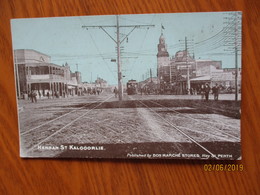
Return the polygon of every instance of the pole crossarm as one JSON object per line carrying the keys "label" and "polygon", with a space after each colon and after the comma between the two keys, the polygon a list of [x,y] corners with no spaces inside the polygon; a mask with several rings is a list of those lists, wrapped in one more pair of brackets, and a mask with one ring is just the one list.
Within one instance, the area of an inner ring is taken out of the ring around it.
{"label": "pole crossarm", "polygon": [[147,27],[149,28],[150,27],[155,27],[155,25],[122,25],[118,27],[123,28],[127,28],[131,27],[140,28],[145,27],[143,28]]}
{"label": "pole crossarm", "polygon": [[124,37],[122,41],[119,42],[121,43],[133,32],[136,27],[132,27],[134,28]]}
{"label": "pole crossarm", "polygon": [[118,42],[106,31],[103,27],[99,27],[112,39],[116,44]]}
{"label": "pole crossarm", "polygon": [[82,26],[82,28],[86,28],[88,30],[90,28],[98,28],[103,30],[116,44],[118,42],[103,28],[108,28],[113,27],[111,28],[115,28],[118,26]]}
{"label": "pole crossarm", "polygon": [[130,27],[134,28],[124,37],[122,41],[119,42],[122,43],[136,28],[146,27],[149,28],[149,27],[153,27],[156,25],[129,25],[127,26],[120,26],[118,27],[132,28]]}
{"label": "pole crossarm", "polygon": [[[90,25],[92,26],[83,25],[82,28],[84,28],[87,30],[91,28],[97,28],[103,30],[116,44],[117,53],[118,75],[118,92],[119,101],[122,101],[123,97],[123,92],[122,77],[125,77],[122,75],[121,60],[121,56],[120,45],[133,31],[137,28],[145,28],[150,29],[148,28],[156,26],[154,25],[119,25],[119,17],[117,14],[116,19],[117,22],[116,25]],[[120,39],[120,28],[132,28],[125,37],[121,40]],[[110,34],[109,34],[105,28],[116,28],[116,33],[117,35],[115,40]]]}
{"label": "pole crossarm", "polygon": [[[98,25],[94,26],[96,25],[91,25],[89,26],[83,25],[82,28],[88,28],[86,29],[91,28],[102,28],[100,27],[107,28],[115,28],[118,26],[114,25]],[[137,28],[146,27],[155,27],[155,25],[120,25],[119,28],[126,28],[133,27]]]}
{"label": "pole crossarm", "polygon": [[[118,27],[120,28],[133,28],[123,39],[123,40],[119,42],[121,43],[137,28],[144,28],[155,27],[155,25],[124,25],[122,26],[122,25]],[[82,25],[82,28],[86,28],[88,31],[88,28],[97,28],[101,29],[116,43],[118,42],[104,29],[107,28],[115,28],[118,26],[114,25],[110,25],[94,26],[96,25],[88,26],[84,25],[83,27]]]}
{"label": "pole crossarm", "polygon": [[83,25],[82,28],[86,28],[88,31],[88,28],[100,28],[102,27],[107,28],[111,28],[109,27],[114,28],[118,27],[115,25],[104,25],[94,26],[96,25],[89,26]]}

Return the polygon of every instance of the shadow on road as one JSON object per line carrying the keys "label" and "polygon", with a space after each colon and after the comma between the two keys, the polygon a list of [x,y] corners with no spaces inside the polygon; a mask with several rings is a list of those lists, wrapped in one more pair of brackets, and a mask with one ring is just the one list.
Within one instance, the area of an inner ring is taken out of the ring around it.
{"label": "shadow on road", "polygon": [[[176,113],[176,112],[184,114],[218,114],[237,119],[240,119],[240,106],[241,102],[239,100],[238,102],[226,100],[218,101],[208,100],[210,101],[196,100],[175,100],[177,99],[171,100],[168,99],[164,100],[137,100],[115,101],[105,102],[101,104],[101,102],[92,103],[82,109],[108,109],[131,108],[146,108],[148,107],[153,109],[158,108],[164,108],[164,110],[158,110],[155,112],[162,113]],[[84,106],[84,102],[79,104],[64,106],[61,107],[65,108],[79,108]]]}

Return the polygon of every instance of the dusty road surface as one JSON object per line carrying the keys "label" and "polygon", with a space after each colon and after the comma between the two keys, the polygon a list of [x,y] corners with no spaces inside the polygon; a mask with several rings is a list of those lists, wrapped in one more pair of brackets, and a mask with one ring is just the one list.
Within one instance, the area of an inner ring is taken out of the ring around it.
{"label": "dusty road surface", "polygon": [[108,158],[112,157],[119,158],[194,158],[201,159],[206,158],[229,159],[236,159],[240,158],[240,102],[235,102],[230,100],[212,101],[205,102],[196,97],[192,98],[185,96],[186,98],[179,96],[162,95],[156,96],[144,96],[138,95],[130,96],[124,95],[124,101],[120,102],[111,94],[107,93],[103,93],[100,95],[88,95],[57,99],[42,99],[35,103],[25,100],[19,101],[20,113],[19,111],[21,156],[32,157],[87,157],[96,158],[101,157]]}

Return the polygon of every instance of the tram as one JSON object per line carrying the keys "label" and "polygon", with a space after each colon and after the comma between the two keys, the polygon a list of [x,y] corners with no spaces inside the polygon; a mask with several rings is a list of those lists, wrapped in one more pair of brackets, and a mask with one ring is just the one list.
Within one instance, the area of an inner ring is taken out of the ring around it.
{"label": "tram", "polygon": [[137,94],[137,88],[138,84],[136,80],[129,80],[127,83],[127,93],[128,95],[132,95]]}

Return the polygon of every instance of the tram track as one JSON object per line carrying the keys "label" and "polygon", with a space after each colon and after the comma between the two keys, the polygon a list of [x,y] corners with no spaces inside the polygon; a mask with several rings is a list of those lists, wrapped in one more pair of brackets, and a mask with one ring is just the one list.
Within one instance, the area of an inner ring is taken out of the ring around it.
{"label": "tram track", "polygon": [[[108,98],[96,105],[92,108],[87,110],[87,111],[82,114],[82,113],[74,119],[68,123],[64,126],[56,130],[55,131],[54,133],[50,133],[51,130],[49,129],[46,131],[48,132],[47,136],[44,137],[46,138],[40,139],[42,140],[36,143],[38,144],[35,144],[25,151],[28,153],[29,153],[35,149],[38,146],[46,142],[51,138],[67,128],[77,121],[84,117],[86,117],[87,114],[101,105],[113,97],[114,96],[109,96]],[[88,105],[93,105],[93,101],[91,104],[88,103],[83,105],[83,106],[67,113],[56,118],[46,122],[25,132],[24,135],[28,133],[33,131],[33,130],[37,129],[46,125],[49,125],[55,121],[57,121],[57,120],[67,116],[79,110],[86,108],[87,104]],[[36,133],[36,137],[39,132],[35,132]],[[98,101],[94,102],[97,103]],[[31,140],[31,137],[30,138]]]}
{"label": "tram track", "polygon": [[[187,140],[188,141],[192,142],[193,143],[203,150],[204,151],[211,155],[213,157],[211,158],[219,159],[215,154],[208,149],[202,145],[197,141],[189,135],[182,130],[178,126],[167,120],[162,116],[156,112],[156,111],[146,104],[139,100],[135,99],[136,100],[134,101],[138,101],[141,105],[145,107],[160,118],[162,123],[162,121],[165,123],[169,125],[179,133],[183,135]],[[131,97],[131,99],[134,99],[134,98]]]}
{"label": "tram track", "polygon": [[[187,119],[190,119],[197,122],[201,124],[203,124],[208,128],[216,132],[218,132],[226,135],[237,141],[240,141],[240,138],[237,138],[237,137],[222,130],[217,129],[216,127],[212,128],[212,124],[210,127],[208,123],[209,123],[209,121],[205,121],[193,118],[193,117],[185,115],[173,109],[163,106],[163,105],[151,100],[148,101],[150,102],[171,111],[179,115],[177,116],[173,116],[175,117],[179,117],[181,116]],[[230,125],[223,125],[226,126],[232,126]],[[235,128],[234,126],[231,127]],[[212,121],[211,123],[213,123]],[[222,125],[221,123],[220,125]]]}
{"label": "tram track", "polygon": [[[85,108],[90,105],[94,103],[87,103],[85,104],[81,107],[68,112],[69,113],[64,114],[49,121],[47,121],[44,123],[42,123],[42,124],[32,128],[24,132],[20,133],[20,136],[22,136],[35,130],[51,123],[68,115],[78,111]],[[98,101],[94,102],[95,103]]]}
{"label": "tram track", "polygon": [[144,106],[149,110],[156,115],[163,121],[169,125],[178,132],[183,135],[186,139],[190,141],[196,145],[204,151],[211,155],[211,157],[216,158],[214,159],[219,159],[215,154],[208,149],[202,145],[197,141],[186,133],[171,122],[167,120],[150,107],[141,101],[139,100],[135,100],[137,101]]}
{"label": "tram track", "polygon": [[[192,129],[184,126],[176,125],[179,128],[184,129],[191,132],[195,133],[204,134],[204,135],[217,138],[218,140],[227,141],[231,141],[228,138],[228,136],[225,136],[220,134],[216,134],[212,132],[205,132],[201,130],[196,129]],[[164,122],[157,120],[155,121],[160,124],[165,124]]]}

